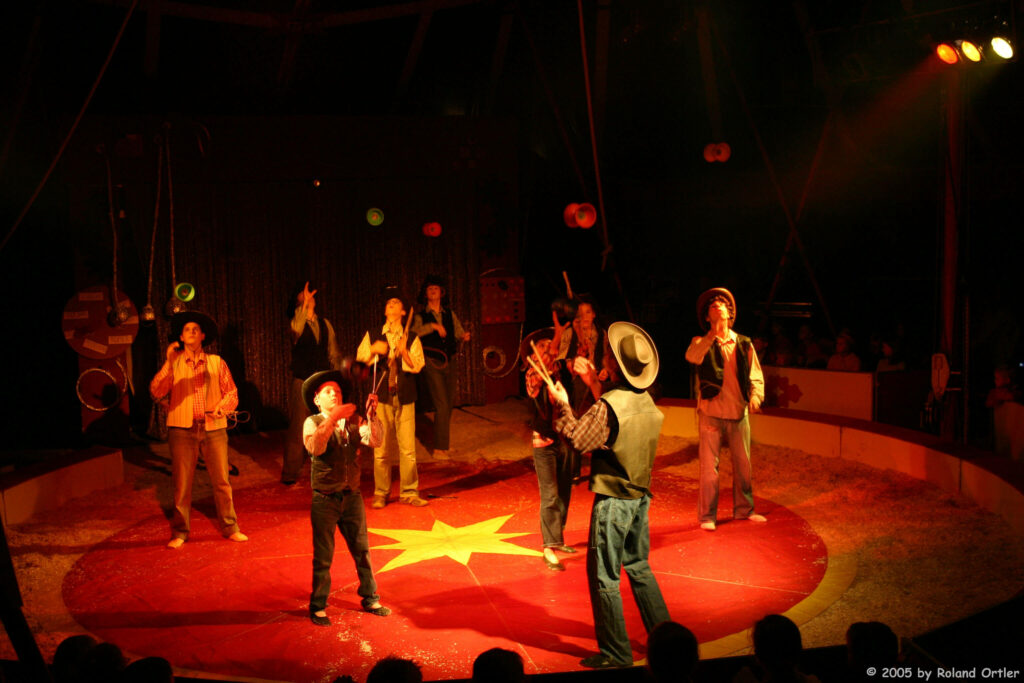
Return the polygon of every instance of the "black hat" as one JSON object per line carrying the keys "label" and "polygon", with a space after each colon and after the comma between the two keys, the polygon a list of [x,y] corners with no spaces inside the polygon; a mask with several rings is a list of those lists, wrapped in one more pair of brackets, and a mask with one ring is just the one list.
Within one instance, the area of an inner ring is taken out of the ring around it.
{"label": "black hat", "polygon": [[730,291],[724,288],[717,287],[708,290],[701,294],[697,301],[697,313],[698,321],[702,329],[709,330],[709,324],[707,320],[708,310],[713,299],[720,296],[726,299],[729,303],[730,312],[732,321],[734,322],[737,314],[734,297]]}
{"label": "black hat", "polygon": [[319,413],[320,409],[314,404],[314,399],[320,388],[325,384],[329,382],[335,382],[339,387],[342,393],[343,397],[349,395],[351,388],[351,382],[338,370],[328,370],[315,373],[305,380],[302,386],[302,396],[304,403],[309,411],[314,414]]}
{"label": "black hat", "polygon": [[394,299],[399,299],[402,303],[404,308],[408,309],[409,303],[401,289],[396,285],[386,285],[382,292],[382,304],[386,305],[389,300]]}
{"label": "black hat", "polygon": [[202,331],[204,336],[202,343],[204,347],[209,345],[216,341],[218,337],[218,327],[212,318],[200,312],[194,311],[186,311],[174,314],[171,319],[168,337],[171,343],[180,341],[184,326],[189,323],[194,323],[198,324]]}
{"label": "black hat", "polygon": [[525,337],[520,344],[519,354],[522,361],[522,369],[526,369],[530,367],[526,359],[533,353],[532,347],[531,343],[536,344],[543,340],[553,340],[554,332],[553,326],[536,330]]}
{"label": "black hat", "polygon": [[[418,304],[426,306],[426,291],[429,286],[439,286],[442,290],[442,301],[447,300],[448,288],[446,280],[441,276],[430,274],[425,277],[421,285],[417,298]],[[442,305],[447,305],[443,303]]]}

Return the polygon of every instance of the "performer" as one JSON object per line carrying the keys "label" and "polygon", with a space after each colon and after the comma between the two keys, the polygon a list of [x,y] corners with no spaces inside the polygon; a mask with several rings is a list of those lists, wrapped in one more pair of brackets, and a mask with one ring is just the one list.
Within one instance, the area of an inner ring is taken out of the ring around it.
{"label": "performer", "polygon": [[700,295],[697,302],[697,318],[707,334],[692,339],[685,355],[687,360],[696,366],[700,383],[698,406],[700,483],[698,509],[700,528],[709,531],[716,530],[719,489],[719,457],[722,439],[727,438],[733,465],[733,519],[767,522],[765,517],[754,512],[748,412],[758,411],[764,399],[764,386],[762,370],[751,340],[731,330],[737,311],[734,296],[725,288],[713,288]]}
{"label": "performer", "polygon": [[291,315],[290,332],[292,344],[291,351],[291,384],[288,407],[289,413],[289,426],[284,447],[281,483],[287,486],[293,485],[297,480],[303,465],[305,452],[302,435],[304,421],[309,414],[302,397],[302,386],[305,379],[318,371],[339,367],[341,356],[333,327],[328,319],[319,317],[316,313],[316,303],[315,296],[318,290],[310,290],[307,281],[302,290],[297,292],[291,300]]}
{"label": "performer", "polygon": [[449,307],[444,280],[432,274],[423,281],[418,299],[424,310],[416,314],[412,329],[420,339],[425,354],[425,366],[419,377],[421,385],[429,395],[435,412],[433,424],[434,431],[433,458],[442,460],[447,459],[450,445],[450,417],[454,405],[456,385],[456,371],[453,363],[459,342],[468,342],[472,334],[464,329],[457,315]]}
{"label": "performer", "polygon": [[533,457],[539,487],[541,528],[543,543],[543,558],[548,570],[566,571],[555,552],[575,553],[576,549],[564,544],[564,535],[574,476],[577,470],[580,455],[555,428],[554,419],[560,414],[556,407],[556,403],[544,389],[545,380],[541,368],[549,375],[558,378],[568,386],[573,386],[563,361],[556,358],[561,336],[568,325],[558,325],[557,316],[553,315],[554,327],[535,331],[522,340],[520,357],[532,359],[526,366],[525,386],[533,408],[531,418]]}
{"label": "performer", "polygon": [[366,420],[354,415],[357,406],[343,403],[342,386],[347,386],[342,373],[336,370],[316,372],[302,384],[302,398],[308,409],[315,413],[306,419],[303,428],[303,442],[311,458],[313,565],[312,592],[310,602],[310,618],[315,625],[326,626],[331,622],[325,611],[331,584],[331,569],[335,546],[335,527],[339,530],[347,545],[356,567],[359,584],[357,591],[364,610],[378,616],[388,616],[392,611],[381,604],[369,556],[369,545],[362,497],[360,491],[360,469],[357,452],[359,443],[374,446],[380,446],[383,428],[376,414],[376,396],[371,394],[366,401]]}
{"label": "performer", "polygon": [[190,509],[193,478],[198,458],[202,455],[212,484],[220,531],[225,537],[238,542],[248,541],[248,537],[240,532],[235,513],[229,476],[227,422],[225,414],[236,409],[238,402],[238,393],[227,364],[218,355],[205,353],[204,347],[214,342],[218,335],[218,328],[212,319],[198,311],[174,314],[170,324],[170,343],[166,352],[166,361],[151,381],[150,392],[155,402],[169,396],[167,421],[174,493],[174,511],[171,519],[172,537],[167,546],[172,549],[180,548],[187,540],[190,528]]}
{"label": "performer", "polygon": [[[659,367],[657,350],[646,332],[632,323],[617,322],[608,327],[604,364],[613,385],[580,419],[573,414],[567,393],[561,382],[549,385],[549,394],[558,401],[561,414],[554,425],[579,452],[593,450],[589,488],[595,493],[591,516],[587,560],[588,582],[599,652],[580,661],[587,668],[629,667],[634,662],[625,626],[619,576],[624,567],[647,633],[671,617],[648,561],[650,543],[648,519],[653,464],[663,416],[646,390],[655,380]],[[574,360],[575,369],[595,392],[601,388],[596,369],[584,358]]]}
{"label": "performer", "polygon": [[[395,288],[388,288],[385,293],[385,323],[380,332],[372,337],[367,331],[357,349],[356,360],[367,365],[375,364],[380,357],[386,359],[387,368],[378,367],[377,373],[386,372],[387,376],[379,391],[380,400],[379,413],[384,429],[383,443],[374,449],[374,467],[375,493],[371,506],[377,510],[386,506],[391,487],[391,467],[387,456],[392,445],[396,440],[399,453],[400,489],[399,502],[415,506],[424,506],[429,503],[419,496],[415,444],[415,416],[416,384],[414,375],[420,372],[425,365],[422,346],[418,337],[402,324],[405,313],[403,301]],[[411,323],[411,314],[405,325]]]}
{"label": "performer", "polygon": [[[593,302],[580,296],[576,298],[577,303],[576,314],[572,324],[572,328],[563,335],[560,346],[560,356],[568,359],[568,366],[571,372],[575,357],[587,358],[592,366],[599,369],[598,378],[603,381],[607,379],[607,374],[603,369],[603,355],[606,332],[596,322],[597,315]],[[596,400],[589,388],[578,375],[573,374],[573,388],[572,395],[575,401],[573,407],[576,414],[582,415]]]}

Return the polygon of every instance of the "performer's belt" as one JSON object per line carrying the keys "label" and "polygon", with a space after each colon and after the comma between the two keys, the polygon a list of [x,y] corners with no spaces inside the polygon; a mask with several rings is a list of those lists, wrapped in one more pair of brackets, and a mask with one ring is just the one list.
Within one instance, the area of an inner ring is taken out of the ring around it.
{"label": "performer's belt", "polygon": [[315,492],[323,496],[328,497],[334,498],[338,500],[343,500],[345,496],[353,493],[353,490],[349,488],[346,488],[341,491],[331,492],[327,492],[314,489]]}

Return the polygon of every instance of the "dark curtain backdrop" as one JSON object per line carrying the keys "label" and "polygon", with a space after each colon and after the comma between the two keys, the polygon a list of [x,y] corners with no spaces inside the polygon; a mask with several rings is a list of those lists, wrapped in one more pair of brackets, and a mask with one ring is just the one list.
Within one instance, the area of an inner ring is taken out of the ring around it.
{"label": "dark curtain backdrop", "polygon": [[[481,263],[481,226],[490,249],[495,241],[488,222],[498,202],[504,211],[515,203],[515,158],[506,126],[468,122],[469,132],[447,122],[415,124],[415,130],[389,123],[364,121],[244,119],[205,123],[203,154],[190,137],[170,132],[180,152],[172,158],[174,201],[174,268],[177,281],[193,283],[197,294],[188,307],[208,313],[220,324],[220,339],[215,349],[227,360],[240,390],[241,409],[252,411],[259,429],[284,427],[290,372],[290,297],[306,280],[317,293],[317,313],[333,322],[343,354],[353,355],[363,333],[383,324],[383,286],[397,284],[408,303],[414,300],[426,274],[448,278],[451,307],[475,334],[456,356],[458,404],[484,403],[484,375],[481,355],[479,274],[489,265]],[[142,156],[112,159],[119,211],[119,285],[141,310],[146,298],[156,179],[156,148],[144,134]],[[78,237],[79,288],[105,280],[110,250],[105,187],[95,184],[102,159],[86,150],[69,167],[74,224]],[[145,391],[166,350],[168,322],[162,311],[172,295],[169,219],[165,184],[156,239],[151,298],[158,315],[156,325],[143,326],[132,350],[137,391],[132,410],[136,428],[150,428],[154,412]],[[120,131],[160,127],[156,124],[120,120],[95,133],[117,138]],[[365,216],[371,206],[384,211],[384,224],[371,227]],[[441,222],[443,233],[437,238],[423,235],[422,225],[429,221]],[[382,140],[380,147],[368,146],[367,140]],[[375,129],[388,126],[387,136]]]}

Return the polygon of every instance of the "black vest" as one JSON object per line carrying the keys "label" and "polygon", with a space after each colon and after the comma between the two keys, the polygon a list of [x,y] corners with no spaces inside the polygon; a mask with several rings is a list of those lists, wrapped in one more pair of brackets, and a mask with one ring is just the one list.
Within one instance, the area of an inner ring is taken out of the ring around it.
{"label": "black vest", "polygon": [[[340,435],[335,432],[328,441],[324,454],[311,459],[311,486],[315,490],[327,493],[334,493],[348,489],[359,491],[360,468],[357,457],[357,451],[360,438],[357,426],[350,422],[346,422],[346,428]],[[327,418],[321,413],[311,416],[317,427]]]}
{"label": "black vest", "polygon": [[[724,374],[724,360],[717,339],[712,345],[699,367],[698,375],[700,384],[700,397],[704,399],[712,399],[720,393],[722,387]],[[747,403],[750,399],[750,355],[753,351],[750,338],[737,334],[736,346],[737,378],[742,398]]]}
{"label": "black vest", "polygon": [[[454,326],[454,320],[450,310],[446,308],[440,313],[440,320],[435,312],[427,310],[422,311],[421,318],[424,324],[439,323],[445,328],[446,335],[443,339],[436,330],[420,337],[421,342],[426,356],[438,360],[450,359],[455,353],[458,341],[455,337]],[[431,354],[432,349],[444,352],[446,359],[437,353]]]}
{"label": "black vest", "polygon": [[[397,392],[400,404],[410,404],[415,402],[417,398],[416,376],[408,374],[404,371],[401,357],[395,357],[394,368],[398,375],[398,385]],[[378,392],[378,398],[381,403],[388,403],[391,399],[391,393],[389,387],[391,379],[389,378],[383,381]],[[371,344],[377,341],[384,341],[390,345],[386,335],[381,331],[371,340]],[[407,347],[411,349],[413,342],[416,338],[416,334],[410,330],[408,334]],[[382,358],[379,367],[388,368],[387,358]]]}
{"label": "black vest", "polygon": [[293,377],[304,380],[316,372],[330,368],[329,349],[329,336],[326,319],[320,317],[320,338],[318,342],[308,322],[304,327],[302,333],[292,348],[291,370]]}

